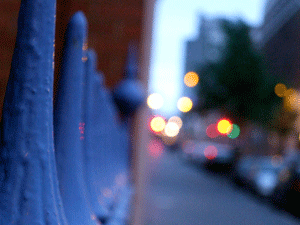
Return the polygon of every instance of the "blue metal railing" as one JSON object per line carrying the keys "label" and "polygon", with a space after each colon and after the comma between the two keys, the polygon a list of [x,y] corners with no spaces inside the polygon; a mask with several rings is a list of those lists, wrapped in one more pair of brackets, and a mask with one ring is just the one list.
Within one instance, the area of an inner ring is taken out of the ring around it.
{"label": "blue metal railing", "polygon": [[54,112],[54,132],[55,148],[57,164],[59,184],[66,216],[69,224],[95,224],[96,216],[92,210],[90,199],[88,198],[86,184],[85,185],[83,170],[84,170],[83,151],[81,138],[83,137],[80,132],[80,128],[82,128],[82,106],[84,74],[84,64],[83,60],[86,56],[83,46],[86,40],[87,24],[84,14],[79,12],[74,15],[68,25],[66,35],[64,53],[62,61],[62,68],[57,93],[57,97]]}
{"label": "blue metal railing", "polygon": [[[0,225],[15,224],[25,225],[46,224],[70,224],[74,225],[97,224],[126,224],[128,208],[130,203],[131,189],[127,182],[129,170],[129,118],[136,109],[145,99],[141,85],[136,81],[136,50],[130,46],[125,80],[120,83],[111,94],[103,85],[103,75],[96,71],[96,53],[87,49],[86,43],[87,35],[87,22],[83,12],[77,12],[71,19],[68,25],[65,39],[65,45],[55,106],[53,111],[53,71],[55,0],[22,0],[19,14],[18,31],[9,81],[7,87],[5,98],[1,131],[0,170]],[[123,114],[123,119],[118,118],[118,109]]]}

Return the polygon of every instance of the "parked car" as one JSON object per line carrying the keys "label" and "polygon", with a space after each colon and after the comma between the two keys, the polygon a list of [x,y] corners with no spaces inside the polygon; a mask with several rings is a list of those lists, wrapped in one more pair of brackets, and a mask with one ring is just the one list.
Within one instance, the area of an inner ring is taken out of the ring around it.
{"label": "parked car", "polygon": [[234,183],[247,189],[252,188],[254,176],[256,172],[258,164],[258,157],[250,155],[249,155],[242,157],[235,163],[233,172],[233,176],[232,176]]}
{"label": "parked car", "polygon": [[261,157],[258,161],[257,167],[255,172],[253,176],[253,187],[256,193],[260,196],[266,198],[271,198],[273,195],[277,186],[279,185],[281,177],[281,175],[285,170],[284,171],[283,161],[278,159],[279,160],[274,160],[274,156],[264,156],[266,157]]}
{"label": "parked car", "polygon": [[244,188],[251,191],[259,196],[269,200],[276,206],[278,206],[286,208],[292,205],[300,200],[300,161],[291,160],[282,156],[259,156],[250,155],[242,157],[238,160],[234,167],[234,172],[233,181]]}
{"label": "parked car", "polygon": [[209,141],[188,141],[182,147],[184,158],[198,165],[204,166],[207,168],[217,170],[227,170],[232,164],[234,159],[235,153],[234,148],[227,144],[218,143]]}
{"label": "parked car", "polygon": [[[293,211],[296,203],[297,204],[298,204],[300,200],[300,160],[299,155],[296,151],[296,154],[295,154],[290,157],[286,157],[283,164],[283,168],[281,170],[279,174],[279,181],[272,196],[272,202],[278,207],[287,209],[289,211]],[[294,211],[297,213],[298,210]]]}
{"label": "parked car", "polygon": [[283,205],[286,210],[299,217],[300,215],[298,205],[300,201],[300,167],[298,167],[294,172],[294,174],[291,170],[291,175],[289,180],[286,184],[285,199],[285,201],[283,201],[284,205]]}
{"label": "parked car", "polygon": [[234,167],[234,182],[239,185],[244,187],[246,189],[253,191],[259,195],[263,197],[270,197],[273,193],[279,182],[279,175],[283,167],[282,159],[278,156],[275,160],[274,156],[263,156],[249,155],[241,158],[237,161]]}

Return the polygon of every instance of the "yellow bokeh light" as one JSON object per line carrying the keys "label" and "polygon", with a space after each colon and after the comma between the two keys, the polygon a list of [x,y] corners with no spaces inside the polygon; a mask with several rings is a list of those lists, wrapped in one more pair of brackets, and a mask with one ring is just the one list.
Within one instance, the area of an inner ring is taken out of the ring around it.
{"label": "yellow bokeh light", "polygon": [[189,87],[194,87],[198,84],[199,80],[199,77],[197,73],[193,72],[189,72],[185,75],[184,80],[185,85],[187,85]]}
{"label": "yellow bokeh light", "polygon": [[287,89],[285,85],[281,83],[279,83],[275,86],[274,90],[276,95],[280,97],[283,97],[284,96]]}
{"label": "yellow bokeh light", "polygon": [[150,95],[149,95],[147,99],[147,103],[149,107],[149,108],[154,109],[160,109],[163,105],[164,101],[162,96],[158,93],[154,93]]}
{"label": "yellow bokeh light", "polygon": [[183,123],[180,117],[176,116],[171,117],[168,121],[169,122],[173,122],[177,124],[180,130],[180,128],[181,128]]}
{"label": "yellow bokeh light", "polygon": [[222,134],[229,134],[232,130],[233,126],[232,125],[228,120],[224,119],[222,120],[220,120],[217,125],[217,127],[218,131]]}
{"label": "yellow bokeh light", "polygon": [[179,128],[177,124],[173,122],[170,122],[166,124],[164,131],[165,135],[169,137],[174,137],[178,135],[180,129]]}
{"label": "yellow bokeh light", "polygon": [[187,112],[191,110],[193,105],[192,100],[190,98],[186,97],[183,97],[179,99],[177,103],[177,108],[182,112]]}
{"label": "yellow bokeh light", "polygon": [[155,117],[151,120],[150,125],[151,129],[155,132],[160,132],[164,130],[166,125],[166,123],[164,119],[162,117],[158,116],[156,117]]}
{"label": "yellow bokeh light", "polygon": [[300,95],[296,90],[291,88],[291,89],[286,90],[284,94],[284,105],[287,110],[290,111],[300,110]]}

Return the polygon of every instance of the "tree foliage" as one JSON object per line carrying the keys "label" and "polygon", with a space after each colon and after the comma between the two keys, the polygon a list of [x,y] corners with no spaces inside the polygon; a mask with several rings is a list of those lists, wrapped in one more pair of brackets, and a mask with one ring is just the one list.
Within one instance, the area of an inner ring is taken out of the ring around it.
{"label": "tree foliage", "polygon": [[267,73],[264,64],[263,56],[258,53],[251,40],[250,33],[250,27],[241,21],[235,22],[224,20],[222,26],[226,39],[226,46],[224,50],[222,60],[216,63],[209,63],[201,67],[198,72],[201,74],[201,83],[198,94],[203,101],[198,109],[201,113],[211,109],[216,109],[223,113],[237,123],[243,123],[249,120],[265,125],[269,124],[273,117],[274,112],[279,108],[281,99],[274,94],[274,87],[277,83],[275,78],[270,79],[270,77]]}

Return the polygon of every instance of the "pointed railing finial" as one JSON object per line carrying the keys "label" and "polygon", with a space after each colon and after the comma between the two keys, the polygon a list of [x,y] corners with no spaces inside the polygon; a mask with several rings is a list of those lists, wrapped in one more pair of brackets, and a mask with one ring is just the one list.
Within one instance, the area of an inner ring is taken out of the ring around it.
{"label": "pointed railing finial", "polygon": [[7,86],[3,110],[2,144],[0,152],[1,161],[4,165],[4,170],[0,171],[0,176],[4,176],[0,184],[0,225],[6,225],[10,224],[27,225],[35,224],[48,225],[67,224],[64,214],[59,192],[55,165],[53,141],[53,67],[55,16],[56,0],[22,0],[18,20],[18,30],[9,79]]}
{"label": "pointed railing finial", "polygon": [[87,197],[87,192],[83,172],[84,167],[83,165],[82,140],[84,137],[84,125],[82,122],[82,104],[84,76],[84,63],[86,60],[86,50],[87,22],[83,12],[76,12],[73,16],[68,24],[65,41],[64,53],[62,61],[62,65],[57,92],[57,96],[54,113],[54,134],[56,154],[59,183],[62,198],[65,209],[65,213],[69,224],[76,225],[97,225],[97,219],[95,215],[92,211],[90,203]]}
{"label": "pointed railing finial", "polygon": [[124,72],[124,78],[137,79],[138,77],[138,50],[136,42],[132,41],[129,44],[125,67]]}
{"label": "pointed railing finial", "polygon": [[137,46],[132,42],[131,42],[128,49],[128,54],[126,64],[124,71],[124,79],[115,87],[113,91],[113,95],[115,102],[119,109],[122,114],[126,116],[132,115],[137,109],[145,100],[146,96],[145,88],[142,83],[138,79],[138,67]]}

